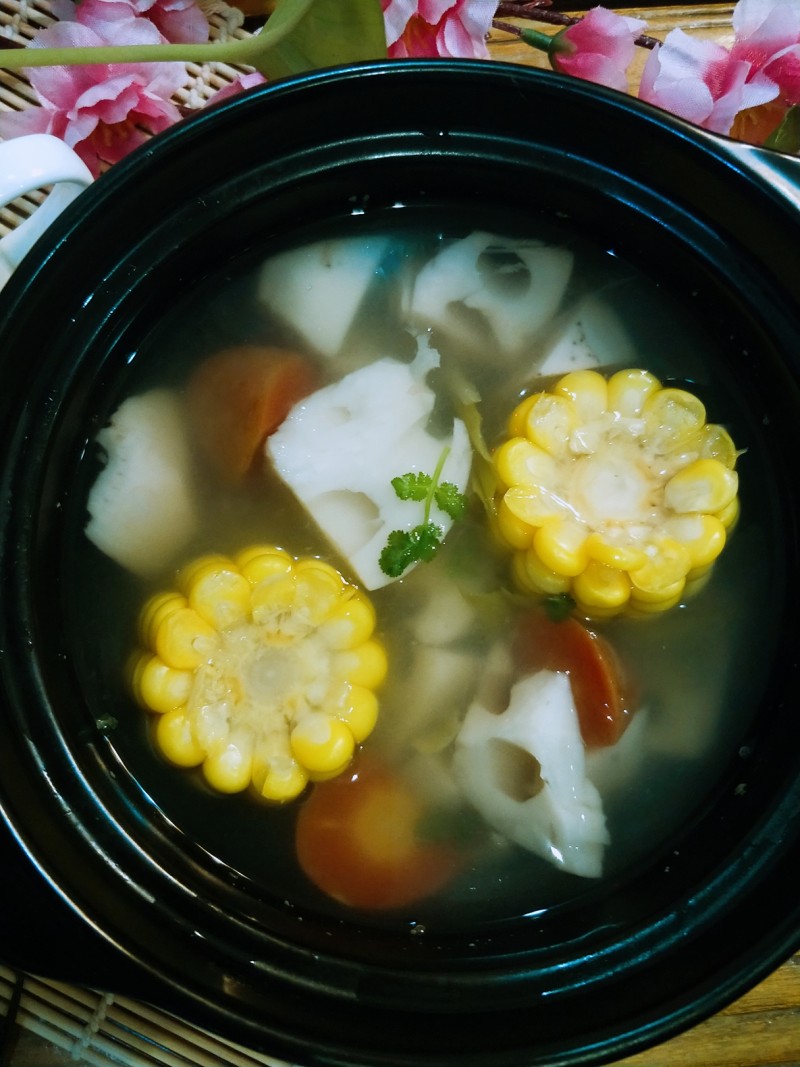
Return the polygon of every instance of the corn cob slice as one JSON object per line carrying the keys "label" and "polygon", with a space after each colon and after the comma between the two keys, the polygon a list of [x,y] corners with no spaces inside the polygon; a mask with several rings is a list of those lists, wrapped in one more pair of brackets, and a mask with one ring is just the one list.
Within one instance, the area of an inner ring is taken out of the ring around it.
{"label": "corn cob slice", "polygon": [[617,372],[608,380],[593,369],[566,374],[551,390],[526,397],[508,418],[506,439],[494,452],[493,463],[500,488],[496,502],[496,531],[513,553],[512,573],[521,590],[539,594],[570,593],[586,618],[606,618],[621,613],[650,614],[670,608],[699,586],[723,548],[738,511],[737,451],[725,428],[707,422],[703,402],[685,390],[665,387],[646,370],[630,369]]}
{"label": "corn cob slice", "polygon": [[371,602],[332,567],[317,559],[296,559],[277,547],[257,544],[231,559],[214,554],[195,560],[179,572],[176,590],[158,593],[143,606],[139,621],[140,649],[129,668],[133,694],[146,709],[157,714],[155,741],[163,756],[179,767],[201,766],[208,784],[222,793],[238,792],[252,786],[263,798],[280,803],[294,799],[310,781],[331,778],[346,769],[356,749],[372,732],[379,712],[376,691],[388,670],[384,647],[374,634],[376,619]]}

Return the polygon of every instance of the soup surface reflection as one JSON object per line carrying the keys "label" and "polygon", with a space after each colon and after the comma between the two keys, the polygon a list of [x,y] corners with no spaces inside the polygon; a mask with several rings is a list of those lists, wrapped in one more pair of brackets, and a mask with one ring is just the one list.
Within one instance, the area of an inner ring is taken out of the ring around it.
{"label": "soup surface reflection", "polygon": [[770,484],[722,342],[648,277],[621,258],[546,223],[521,234],[496,217],[477,229],[404,220],[247,254],[180,298],[134,354],[84,459],[88,517],[76,551],[73,613],[81,630],[81,671],[110,714],[108,735],[116,753],[154,805],[203,853],[296,906],[450,926],[525,914],[580,895],[661,849],[702,803],[734,756],[765,681],[770,643]]}

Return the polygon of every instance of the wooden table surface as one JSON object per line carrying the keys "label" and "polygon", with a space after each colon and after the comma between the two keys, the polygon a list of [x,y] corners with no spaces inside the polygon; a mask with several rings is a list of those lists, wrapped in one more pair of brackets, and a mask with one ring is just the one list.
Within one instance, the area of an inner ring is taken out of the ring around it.
{"label": "wooden table surface", "polygon": [[[800,956],[799,952],[754,989],[712,1018],[681,1035],[653,1049],[618,1062],[617,1067],[769,1067],[800,1067]],[[678,27],[691,34],[727,45],[732,41],[731,15],[733,4],[699,4],[679,7],[626,8],[622,13],[646,19],[647,33],[662,40],[670,29]],[[550,65],[543,54],[528,47],[512,35],[495,31],[490,40],[490,51],[493,58],[546,68]],[[632,87],[638,86],[639,75],[649,53],[640,49],[629,74]],[[549,29],[537,23],[525,23],[538,29]]]}

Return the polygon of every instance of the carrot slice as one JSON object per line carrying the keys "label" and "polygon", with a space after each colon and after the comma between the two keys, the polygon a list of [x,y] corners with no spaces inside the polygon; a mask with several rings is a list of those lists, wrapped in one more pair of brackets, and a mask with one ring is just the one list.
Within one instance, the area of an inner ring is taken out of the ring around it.
{"label": "carrot slice", "polygon": [[584,744],[590,747],[610,746],[617,742],[630,721],[631,713],[628,703],[627,687],[621,665],[611,645],[603,638],[572,617],[553,622],[543,610],[523,615],[517,632],[516,651],[517,661],[525,671],[547,670],[568,672]]}
{"label": "carrot slice", "polygon": [[205,360],[192,375],[187,386],[187,403],[194,434],[202,451],[218,474],[229,482],[241,481],[260,459],[266,438],[277,429],[293,406],[317,386],[317,374],[309,360],[293,352],[267,346],[243,345],[221,351]]}
{"label": "carrot slice", "polygon": [[366,909],[388,909],[407,905],[434,893],[446,885],[463,864],[463,854],[453,845],[426,842],[419,833],[425,812],[412,788],[379,762],[361,760],[353,773],[317,784],[299,811],[295,839],[297,858],[303,871],[323,892],[345,905]]}

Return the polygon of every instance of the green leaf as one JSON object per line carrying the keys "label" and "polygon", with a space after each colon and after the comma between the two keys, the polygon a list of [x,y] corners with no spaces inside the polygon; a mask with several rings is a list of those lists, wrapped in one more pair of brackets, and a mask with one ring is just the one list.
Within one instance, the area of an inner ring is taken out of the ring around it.
{"label": "green leaf", "polygon": [[392,479],[391,483],[399,499],[420,501],[425,500],[432,487],[432,477],[420,472],[409,472]]}
{"label": "green leaf", "polygon": [[467,508],[467,500],[465,495],[461,493],[455,483],[443,482],[436,488],[434,498],[438,507],[455,521],[463,518]]}
{"label": "green leaf", "polygon": [[275,43],[255,60],[254,65],[267,77],[272,79],[316,69],[386,57],[387,51],[384,21],[380,0],[280,0],[262,33],[268,31],[276,37]]}
{"label": "green leaf", "polygon": [[795,155],[800,153],[800,106],[794,105],[788,109],[783,119],[777,128],[764,142],[764,147]]}
{"label": "green leaf", "polygon": [[391,531],[379,558],[379,564],[384,573],[392,577],[398,577],[414,563],[431,561],[441,545],[442,529],[433,523],[423,523],[407,531],[397,530]]}
{"label": "green leaf", "polygon": [[566,593],[561,594],[554,594],[545,598],[544,603],[545,612],[548,618],[554,622],[561,622],[566,620],[570,616],[576,605],[572,597]]}
{"label": "green leaf", "polygon": [[441,528],[432,522],[428,522],[415,527],[411,532],[412,540],[417,552],[417,557],[420,561],[427,562],[434,557],[440,546],[443,532]]}
{"label": "green leaf", "polygon": [[410,566],[417,561],[416,550],[411,533],[400,530],[394,530],[389,534],[386,545],[382,551],[379,560],[380,568],[391,577],[399,577]]}
{"label": "green leaf", "polygon": [[385,58],[387,53],[381,0],[280,0],[260,33],[241,39],[200,43],[175,43],[136,45],[71,47],[0,50],[0,69],[23,69],[32,67],[111,63],[120,64],[177,61],[187,63],[221,63],[254,67],[268,78],[273,79],[331,66]]}

